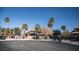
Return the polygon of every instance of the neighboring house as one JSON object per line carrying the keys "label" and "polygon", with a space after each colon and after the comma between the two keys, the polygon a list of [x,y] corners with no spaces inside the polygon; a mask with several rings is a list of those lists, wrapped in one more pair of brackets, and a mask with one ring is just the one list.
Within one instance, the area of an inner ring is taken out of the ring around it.
{"label": "neighboring house", "polygon": [[73,31],[72,31],[70,35],[75,39],[79,40],[79,26],[75,27]]}
{"label": "neighboring house", "polygon": [[42,30],[42,34],[47,35],[53,35],[53,31],[49,28],[47,27],[43,27]]}
{"label": "neighboring house", "polygon": [[75,27],[73,31],[70,33],[74,35],[79,35],[79,26]]}
{"label": "neighboring house", "polygon": [[73,31],[70,33],[73,35],[79,35],[79,26],[78,26],[76,27],[75,27]]}
{"label": "neighboring house", "polygon": [[50,28],[44,27],[42,28],[40,33],[38,33],[34,30],[28,31],[27,34],[28,32],[30,36],[35,37],[37,34],[40,38],[44,38],[45,36],[50,37],[48,36],[53,35],[53,32]]}

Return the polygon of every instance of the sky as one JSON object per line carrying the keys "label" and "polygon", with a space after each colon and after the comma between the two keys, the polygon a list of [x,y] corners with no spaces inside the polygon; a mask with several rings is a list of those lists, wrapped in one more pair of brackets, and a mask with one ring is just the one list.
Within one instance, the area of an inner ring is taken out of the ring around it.
{"label": "sky", "polygon": [[57,29],[61,30],[61,26],[63,25],[67,25],[66,26],[69,31],[73,30],[73,28],[79,25],[79,8],[77,7],[0,7],[0,25],[1,27],[5,27],[6,25],[4,22],[3,21],[5,17],[9,17],[10,18],[10,22],[8,25],[7,23],[7,27],[12,28],[17,27],[21,27],[21,25],[26,23],[27,24],[28,24],[29,29],[31,29],[36,25],[34,24],[39,24],[43,27],[47,27],[48,22],[51,17],[53,17],[55,22],[54,23],[52,30],[53,29]]}

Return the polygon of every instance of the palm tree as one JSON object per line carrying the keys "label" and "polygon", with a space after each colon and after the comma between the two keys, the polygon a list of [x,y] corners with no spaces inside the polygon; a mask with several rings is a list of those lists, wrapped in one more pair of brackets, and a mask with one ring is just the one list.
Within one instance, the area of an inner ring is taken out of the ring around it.
{"label": "palm tree", "polygon": [[66,25],[62,25],[61,28],[63,30],[63,34],[66,30]]}
{"label": "palm tree", "polygon": [[49,20],[47,27],[48,26],[50,28],[52,28],[54,22],[54,18],[52,16]]}
{"label": "palm tree", "polygon": [[4,34],[6,35],[7,34],[6,29],[7,31],[7,25],[10,21],[9,17],[5,17],[4,22],[6,25],[5,31]]}
{"label": "palm tree", "polygon": [[[10,21],[9,17],[5,17],[4,22],[6,24],[8,24]],[[7,26],[6,25],[6,27],[7,27]]]}
{"label": "palm tree", "polygon": [[36,24],[35,27],[35,31],[37,32],[41,32],[41,28],[40,24]]}
{"label": "palm tree", "polygon": [[26,24],[22,24],[22,29],[24,29],[28,30],[28,25]]}
{"label": "palm tree", "polygon": [[38,32],[39,34],[41,32],[41,28],[40,24],[36,24],[35,27],[35,31],[37,32],[36,35],[36,39],[40,39],[39,38]]}

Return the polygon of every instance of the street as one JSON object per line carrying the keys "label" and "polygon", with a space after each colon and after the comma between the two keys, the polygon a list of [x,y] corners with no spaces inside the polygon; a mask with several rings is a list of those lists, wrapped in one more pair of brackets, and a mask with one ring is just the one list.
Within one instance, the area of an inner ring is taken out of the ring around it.
{"label": "street", "polygon": [[0,51],[79,51],[79,46],[78,45],[74,45],[65,43],[62,43],[54,41],[37,41],[33,40],[35,41],[31,40],[21,40],[23,41],[17,40],[19,41],[0,41]]}

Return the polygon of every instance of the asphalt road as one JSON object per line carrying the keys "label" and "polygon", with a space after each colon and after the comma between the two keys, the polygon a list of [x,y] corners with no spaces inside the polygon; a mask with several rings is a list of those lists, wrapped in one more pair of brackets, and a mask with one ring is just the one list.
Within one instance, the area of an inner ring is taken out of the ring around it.
{"label": "asphalt road", "polygon": [[79,51],[79,46],[70,44],[57,42],[51,41],[28,41],[24,40],[22,41],[0,41],[0,51]]}

